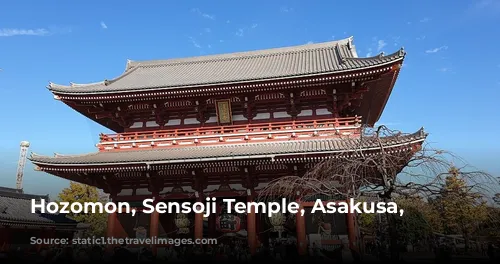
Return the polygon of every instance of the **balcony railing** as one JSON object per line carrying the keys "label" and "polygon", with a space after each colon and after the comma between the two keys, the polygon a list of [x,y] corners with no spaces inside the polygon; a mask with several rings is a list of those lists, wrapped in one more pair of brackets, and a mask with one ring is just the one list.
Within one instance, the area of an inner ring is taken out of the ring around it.
{"label": "balcony railing", "polygon": [[361,117],[349,117],[347,118],[337,118],[317,120],[302,121],[275,122],[267,124],[252,124],[208,127],[137,132],[132,132],[116,134],[100,134],[100,142],[96,146],[102,151],[111,150],[140,148],[173,147],[201,145],[254,142],[299,139],[310,137],[359,136],[361,129]]}

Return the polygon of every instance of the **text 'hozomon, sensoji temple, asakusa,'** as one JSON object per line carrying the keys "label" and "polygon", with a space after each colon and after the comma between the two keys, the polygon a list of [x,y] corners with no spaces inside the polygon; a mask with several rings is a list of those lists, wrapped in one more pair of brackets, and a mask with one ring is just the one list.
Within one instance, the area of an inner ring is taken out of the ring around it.
{"label": "text 'hozomon, sensoji temple, asakusa,'", "polygon": [[[296,240],[299,253],[306,254],[307,243],[316,243],[333,250],[343,244],[356,251],[361,240],[359,228],[355,223],[356,213],[319,215],[309,213],[313,204],[298,193],[296,201],[307,211],[303,214],[276,213],[271,216],[253,212],[239,214],[232,211],[230,215],[222,204],[217,207],[217,213],[204,218],[202,213],[176,214],[140,213],[142,200],[149,199],[160,201],[205,201],[206,197],[233,199],[242,202],[254,201],[266,184],[281,176],[302,175],[319,163],[335,154],[362,150],[375,153],[380,150],[414,152],[420,148],[426,137],[423,130],[396,138],[382,138],[372,141],[361,138],[365,127],[372,127],[379,120],[400,72],[406,54],[402,49],[390,54],[364,58],[358,57],[352,37],[343,40],[263,50],[187,58],[145,61],[127,61],[124,73],[115,78],[94,83],[61,85],[50,82],[48,87],[54,97],[86,117],[116,132],[115,134],[101,134],[96,152],[87,154],[46,156],[34,154],[29,158],[39,170],[66,179],[98,187],[108,193],[113,202],[128,202],[140,211],[134,216],[127,214],[110,214],[108,220],[108,237],[134,237],[136,230],[145,230],[148,237],[168,237],[212,238],[230,234],[247,242],[252,254],[256,252],[256,248],[270,239],[292,238]],[[155,254],[161,245],[152,245]]]}

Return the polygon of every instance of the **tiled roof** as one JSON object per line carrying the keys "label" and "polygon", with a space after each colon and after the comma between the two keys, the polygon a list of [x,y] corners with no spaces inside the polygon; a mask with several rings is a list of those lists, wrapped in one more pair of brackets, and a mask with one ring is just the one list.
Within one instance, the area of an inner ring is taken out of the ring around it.
{"label": "tiled roof", "polygon": [[402,50],[386,56],[381,54],[370,58],[358,58],[354,45],[351,38],[336,41],[254,51],[196,57],[176,59],[145,61],[128,61],[126,71],[120,76],[114,79],[90,84],[81,84],[61,85],[50,83],[48,88],[54,92],[69,94],[85,94],[108,93],[124,91],[135,91],[151,89],[170,89],[201,86],[228,84],[234,83],[296,77],[325,74],[370,68],[394,62],[403,58],[406,53]]}
{"label": "tiled roof", "polygon": [[[101,152],[79,155],[70,155],[44,156],[32,154],[29,159],[36,164],[56,164],[61,165],[84,164],[93,164],[98,165],[128,163],[140,163],[169,161],[174,163],[191,162],[229,158],[234,159],[258,158],[264,155],[271,156],[282,156],[299,154],[304,155],[310,153],[324,153],[347,152],[362,149],[376,149],[380,147],[379,142],[373,138],[365,138],[363,140],[351,138],[341,139],[337,138],[325,139],[296,140],[261,143],[229,144],[210,146],[201,146],[169,148],[146,150],[115,151]],[[382,138],[382,142],[387,147],[423,141],[426,136],[422,129],[413,134],[397,137],[390,137]]]}
{"label": "tiled roof", "polygon": [[17,223],[32,223],[52,225],[57,224],[76,224],[76,222],[60,214],[53,214],[31,213],[31,200],[33,199],[37,200],[44,199],[48,202],[48,195],[43,196],[41,195],[26,194],[19,190],[4,187],[0,187],[0,223],[4,222]]}

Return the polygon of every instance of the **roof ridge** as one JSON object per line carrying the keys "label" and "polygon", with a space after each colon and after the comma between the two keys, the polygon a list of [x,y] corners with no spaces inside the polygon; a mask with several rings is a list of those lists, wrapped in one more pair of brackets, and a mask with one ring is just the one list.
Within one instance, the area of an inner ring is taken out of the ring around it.
{"label": "roof ridge", "polygon": [[332,41],[307,44],[291,46],[287,46],[264,49],[248,51],[243,51],[237,52],[208,55],[183,58],[174,58],[159,60],[151,60],[135,61],[127,60],[128,69],[139,67],[164,66],[198,63],[217,61],[233,60],[245,58],[249,58],[279,55],[302,52],[309,51],[313,51],[331,48],[335,48],[339,45],[351,45],[350,49],[354,49],[354,45],[352,45],[352,37],[343,39]]}
{"label": "roof ridge", "polygon": [[28,194],[24,193],[12,192],[0,190],[0,197],[7,197],[17,199],[27,200],[30,199],[48,199],[49,195]]}
{"label": "roof ridge", "polygon": [[49,84],[45,87],[48,88],[48,89],[61,87],[65,88],[78,87],[86,87],[90,86],[101,85],[105,84],[105,81],[101,81],[88,83],[83,84],[71,82],[70,81],[69,85],[57,84],[50,81],[49,80]]}
{"label": "roof ridge", "polygon": [[406,56],[406,52],[403,47],[398,50],[398,51],[385,55],[384,52],[382,52],[374,56],[368,57],[354,57],[346,58],[344,59],[351,60],[356,60],[361,61],[377,59],[382,58],[402,57]]}
{"label": "roof ridge", "polygon": [[92,152],[81,154],[66,154],[54,153],[54,155],[53,156],[45,155],[41,155],[34,152],[31,152],[29,157],[27,158],[30,160],[37,157],[46,158],[69,158],[85,156],[95,155],[99,153],[100,152]]}

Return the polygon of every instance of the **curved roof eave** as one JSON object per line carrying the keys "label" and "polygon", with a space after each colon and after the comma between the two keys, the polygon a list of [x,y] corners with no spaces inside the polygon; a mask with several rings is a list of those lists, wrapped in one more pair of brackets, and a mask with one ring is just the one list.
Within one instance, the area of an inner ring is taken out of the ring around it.
{"label": "curved roof eave", "polygon": [[[76,84],[64,85],[49,83],[48,89],[55,94],[66,95],[77,95],[129,93],[139,92],[196,88],[238,84],[323,76],[324,75],[343,74],[355,71],[363,71],[393,63],[404,58],[406,53],[401,49],[389,55],[380,54],[372,57],[362,58],[358,57],[351,38],[330,42],[246,52],[177,59],[135,62],[128,60],[124,73],[114,79],[86,84]],[[265,69],[255,73],[255,68],[249,69],[241,69],[234,71],[228,63],[239,63],[266,68],[270,70],[276,70],[276,65],[283,67],[274,73],[277,75],[262,74],[267,73]],[[222,69],[229,66],[227,75],[212,78],[212,74],[208,73],[205,64],[209,64],[208,72],[211,68]],[[157,71],[158,69],[166,71],[159,76],[165,78],[148,86],[142,83],[148,82],[155,77],[151,71]],[[297,63],[303,63],[311,68],[304,71],[296,70],[303,67],[296,67],[297,59],[303,59]],[[176,78],[175,75],[192,75],[187,78]],[[137,75],[133,73],[140,69]],[[200,79],[205,81],[199,83]],[[312,57],[314,61],[309,61]],[[173,83],[169,87],[168,83]],[[247,59],[251,61],[242,61]],[[154,76],[145,76],[149,74]]]}
{"label": "curved roof eave", "polygon": [[[189,162],[218,161],[244,159],[275,158],[295,155],[336,154],[356,151],[361,146],[357,145],[350,148],[344,148],[334,142],[340,140],[334,139],[321,139],[326,145],[319,146],[315,140],[304,142],[313,144],[318,148],[313,151],[307,151],[304,149],[297,149],[294,151],[277,150],[279,144],[284,145],[297,144],[297,141],[274,144],[272,143],[253,143],[256,145],[245,145],[238,156],[229,156],[213,153],[205,153],[206,156],[193,157],[193,152],[210,149],[215,150],[228,147],[232,149],[238,147],[238,145],[231,146],[205,147],[189,147],[177,149],[178,155],[174,158],[165,160],[163,153],[170,149],[161,149],[137,151],[137,150],[122,152],[97,152],[80,155],[68,156],[64,158],[47,156],[32,154],[28,159],[35,164],[41,166],[72,167],[99,166],[117,166],[124,165],[182,163]],[[422,128],[415,133],[403,136],[396,142],[387,137],[386,147],[390,148],[421,143],[426,139],[427,135]],[[365,142],[367,145],[362,147],[362,151],[371,151],[381,149],[378,142],[373,143]],[[250,147],[259,153],[250,153],[244,149]],[[149,159],[146,157],[148,153],[153,155]],[[330,145],[335,145],[335,147],[327,149]]]}
{"label": "curved roof eave", "polygon": [[[167,90],[195,88],[221,86],[235,84],[240,84],[278,80],[287,80],[299,78],[318,77],[326,75],[351,73],[349,72],[368,70],[387,65],[393,64],[404,59],[404,57],[400,57],[387,62],[362,68],[344,70],[340,71],[304,75],[300,75],[276,78],[250,80],[246,81],[238,81],[223,83],[218,83],[194,85],[174,87],[163,86],[147,88],[125,89],[121,90],[88,92],[84,91],[70,91],[74,86],[69,86],[54,84],[47,88],[56,95],[94,95],[124,93],[134,93]],[[78,87],[86,87],[95,86],[96,83],[92,84],[86,85],[81,85]],[[97,85],[105,87],[104,80]],[[357,59],[368,59],[366,58],[352,58],[352,60]]]}

